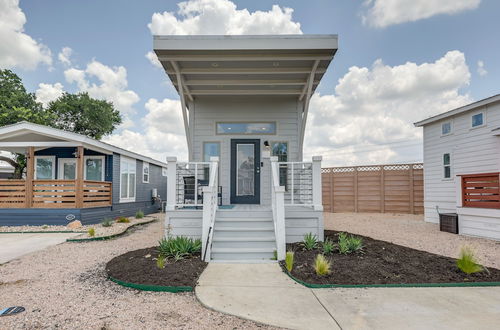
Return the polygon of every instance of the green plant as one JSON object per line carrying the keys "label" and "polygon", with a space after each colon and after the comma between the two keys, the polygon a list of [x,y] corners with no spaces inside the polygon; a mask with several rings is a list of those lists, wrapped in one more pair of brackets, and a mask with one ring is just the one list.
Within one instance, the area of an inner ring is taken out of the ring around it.
{"label": "green plant", "polygon": [[47,226],[46,224],[41,227],[43,229],[47,229],[48,228],[48,224]]}
{"label": "green plant", "polygon": [[156,264],[159,269],[161,269],[165,268],[166,258],[161,255],[159,255],[156,261]]}
{"label": "green plant", "polygon": [[131,221],[126,217],[122,216],[117,218],[116,217],[116,222],[119,223],[128,223]]}
{"label": "green plant", "polygon": [[307,250],[312,250],[318,247],[318,240],[316,235],[311,234],[313,233],[308,233],[306,234],[305,234],[302,242],[301,243],[302,246]]}
{"label": "green plant", "polygon": [[95,229],[92,227],[88,229],[88,234],[90,237],[94,237],[95,235]]}
{"label": "green plant", "polygon": [[190,238],[183,236],[178,236],[176,237],[172,237],[164,238],[159,241],[159,245],[158,249],[160,256],[167,258],[173,258],[177,261],[195,254],[201,252],[201,240],[199,239],[194,240]]}
{"label": "green plant", "polygon": [[342,254],[346,254],[358,251],[362,249],[363,247],[362,242],[362,238],[351,235],[347,235],[349,234],[342,232],[338,234],[338,248],[340,253]]}
{"label": "green plant", "polygon": [[474,252],[471,247],[465,246],[461,248],[459,257],[456,261],[457,267],[463,272],[469,275],[475,273],[480,272],[485,269],[479,264]]}
{"label": "green plant", "polygon": [[291,272],[293,268],[294,258],[294,252],[292,251],[287,251],[286,253],[285,260],[286,270],[287,268],[288,272]]}
{"label": "green plant", "polygon": [[323,254],[327,255],[332,253],[335,248],[335,244],[334,243],[331,239],[327,238],[323,243],[322,245],[323,249]]}
{"label": "green plant", "polygon": [[278,260],[277,250],[274,250],[273,253],[273,258],[270,259],[272,260]]}
{"label": "green plant", "polygon": [[140,210],[136,212],[135,217],[137,219],[142,219],[144,216],[144,212],[141,210]]}
{"label": "green plant", "polygon": [[113,222],[113,220],[109,218],[105,218],[101,223],[102,226],[104,227],[108,227],[112,226]]}
{"label": "green plant", "polygon": [[326,259],[324,255],[320,254],[318,254],[315,259],[314,265],[314,269],[317,275],[322,276],[324,276],[330,274],[331,270],[330,271],[331,266],[331,262]]}

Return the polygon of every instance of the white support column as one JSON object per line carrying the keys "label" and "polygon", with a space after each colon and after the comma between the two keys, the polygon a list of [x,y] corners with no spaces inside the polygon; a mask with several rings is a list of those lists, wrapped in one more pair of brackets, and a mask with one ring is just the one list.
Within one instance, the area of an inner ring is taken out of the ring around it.
{"label": "white support column", "polygon": [[174,210],[176,202],[176,177],[177,157],[167,157],[167,205],[166,210]]}
{"label": "white support column", "polygon": [[312,182],[313,200],[313,204],[314,210],[319,211],[323,211],[322,198],[322,194],[321,171],[321,166],[322,156],[313,156],[312,161]]}

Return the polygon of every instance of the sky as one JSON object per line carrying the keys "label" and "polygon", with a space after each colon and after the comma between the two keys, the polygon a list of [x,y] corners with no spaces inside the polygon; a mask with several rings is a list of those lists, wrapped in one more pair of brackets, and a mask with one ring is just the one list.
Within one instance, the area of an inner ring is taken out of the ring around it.
{"label": "sky", "polygon": [[255,1],[205,0],[170,1],[70,0],[0,0],[0,68],[12,70],[21,77],[28,91],[36,93],[37,99],[45,105],[65,92],[87,91],[92,97],[112,101],[123,117],[123,124],[103,141],[164,161],[166,156],[187,157],[179,97],[152,52],[152,35],[161,34],[338,34],[339,49],[311,101],[304,148],[304,158],[322,154],[325,166],[359,165],[414,162],[422,161],[422,130],[414,127],[413,123],[433,115],[500,93],[500,45],[498,41],[500,0],[376,0],[354,1],[337,0]]}

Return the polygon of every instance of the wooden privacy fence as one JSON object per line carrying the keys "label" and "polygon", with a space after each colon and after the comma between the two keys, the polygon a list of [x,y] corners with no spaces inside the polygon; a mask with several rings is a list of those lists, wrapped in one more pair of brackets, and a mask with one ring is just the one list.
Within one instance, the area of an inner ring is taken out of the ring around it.
{"label": "wooden privacy fence", "polygon": [[493,173],[474,174],[466,175],[461,175],[462,195],[462,205],[465,207],[492,208],[500,208],[500,183],[499,172]]}
{"label": "wooden privacy fence", "polygon": [[368,166],[336,167],[322,168],[322,184],[323,206],[325,212],[370,212],[423,214],[423,163],[415,164],[374,165]]}

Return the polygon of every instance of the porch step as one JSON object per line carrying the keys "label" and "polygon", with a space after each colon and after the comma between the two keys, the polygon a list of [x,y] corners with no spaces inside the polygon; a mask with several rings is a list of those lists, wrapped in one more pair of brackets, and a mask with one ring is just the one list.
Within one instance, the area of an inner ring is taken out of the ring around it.
{"label": "porch step", "polygon": [[239,261],[240,260],[270,260],[274,259],[274,254],[275,248],[241,248],[233,247],[231,248],[212,248],[212,254],[211,258],[218,261],[221,260]]}
{"label": "porch step", "polygon": [[213,239],[212,244],[212,249],[223,248],[267,248],[276,249],[276,244],[274,235],[267,235],[260,237],[250,237],[246,236],[240,237],[217,237]]}
{"label": "porch step", "polygon": [[250,219],[252,218],[224,218],[216,220],[217,228],[274,228],[274,225],[272,219],[260,218]]}

